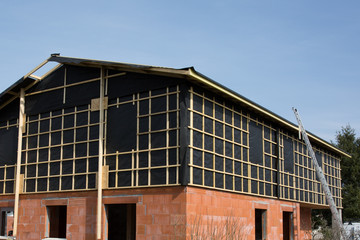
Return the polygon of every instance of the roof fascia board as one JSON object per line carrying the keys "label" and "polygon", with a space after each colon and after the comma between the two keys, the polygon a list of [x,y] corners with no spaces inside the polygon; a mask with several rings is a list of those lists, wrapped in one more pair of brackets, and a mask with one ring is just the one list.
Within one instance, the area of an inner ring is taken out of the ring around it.
{"label": "roof fascia board", "polygon": [[[21,78],[0,94],[0,99],[6,94],[11,93],[13,96],[14,94],[12,90],[17,86],[21,84],[25,79],[30,78],[34,80],[34,82],[33,82],[24,88],[26,90],[33,86],[35,84],[43,78],[41,77],[39,77],[32,74],[34,73],[50,61],[47,59],[44,61],[36,67]],[[1,109],[5,106],[10,103],[19,96],[19,93],[17,93],[15,98],[13,97],[12,97],[7,101],[0,106],[0,110]],[[53,69],[52,70],[43,75],[49,74]]]}
{"label": "roof fascia board", "polygon": [[[11,90],[14,87],[21,83],[24,79],[20,79],[17,84],[12,85],[11,89],[6,91],[3,92],[0,97],[7,93],[13,95],[12,97],[2,104],[0,106],[0,110],[20,96],[20,92],[12,92]],[[25,87],[24,86],[24,91],[28,90],[30,88],[36,84],[39,81],[34,79],[34,81],[30,84]],[[30,75],[29,78],[31,78],[33,79]]]}
{"label": "roof fascia board", "polygon": [[49,58],[49,61],[54,61],[63,64],[90,67],[95,67],[99,68],[104,67],[110,68],[123,71],[128,71],[147,74],[151,74],[181,78],[186,78],[188,74],[187,69],[177,69],[144,65],[133,64],[116,62],[108,61],[104,61],[88,59],[57,56],[53,56]]}
{"label": "roof fascia board", "polygon": [[42,67],[47,63],[48,63],[49,59],[47,59],[44,61],[36,67],[23,77],[23,79],[25,79],[31,75]]}

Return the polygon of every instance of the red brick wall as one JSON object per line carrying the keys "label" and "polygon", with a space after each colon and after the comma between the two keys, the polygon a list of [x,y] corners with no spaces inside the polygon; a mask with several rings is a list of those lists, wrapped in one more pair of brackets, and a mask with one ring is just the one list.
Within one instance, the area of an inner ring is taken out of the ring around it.
{"label": "red brick wall", "polygon": [[136,230],[137,240],[154,239],[174,239],[174,229],[185,220],[186,200],[186,187],[168,187],[166,188],[147,188],[128,190],[105,191],[103,203],[108,204],[136,203]]}
{"label": "red brick wall", "polygon": [[302,208],[304,207],[300,208],[301,221],[300,224],[300,230],[301,232],[300,239],[312,239],[311,233],[312,233],[311,213],[311,209],[309,208]]}
{"label": "red brick wall", "polygon": [[[67,205],[67,240],[92,240],[96,239],[96,192],[65,193],[37,194],[21,195],[20,200],[18,235],[18,240],[36,240],[45,238],[46,234],[46,206],[63,205]],[[136,225],[137,239],[146,239],[150,236],[156,237],[156,239],[169,239],[173,232],[177,219],[184,219],[185,213],[185,187],[169,187],[167,188],[148,188],[121,190],[105,190],[103,196],[103,205],[108,204],[119,204],[136,203]],[[105,209],[103,206],[103,226],[106,222]],[[106,232],[103,230],[103,239],[105,239]]]}
{"label": "red brick wall", "polygon": [[21,195],[20,200],[18,234],[18,240],[44,239],[46,235],[46,223],[47,215],[46,206],[67,205],[67,240],[84,239],[95,239],[94,233],[96,217],[96,192],[81,192],[79,193],[64,193],[42,194],[37,194]]}
{"label": "red brick wall", "polygon": [[[282,211],[293,212],[294,220],[294,229],[295,239],[305,239],[305,232],[311,228],[311,209],[301,208],[299,203],[264,198],[194,187],[179,187],[144,188],[117,190],[104,190],[103,197],[103,229],[106,229],[105,204],[126,204],[131,203],[136,204],[136,231],[138,240],[153,239],[184,239],[195,233],[194,229],[204,225],[216,225],[221,226],[226,220],[235,219],[239,225],[249,231],[248,239],[254,239],[255,208],[267,210],[267,224],[266,231],[268,240],[282,240]],[[36,240],[44,238],[46,234],[46,206],[57,205],[67,205],[67,240],[96,240],[96,190],[88,192],[57,193],[47,194],[25,194],[20,196],[19,224],[18,229],[18,240]],[[103,231],[102,239],[106,239],[106,231]],[[185,231],[184,225],[188,226]],[[10,200],[7,204],[11,206]]]}
{"label": "red brick wall", "polygon": [[[300,211],[300,204],[298,203],[245,195],[192,187],[187,187],[187,202],[186,206],[187,222],[189,226],[194,225],[194,218],[195,220],[195,225],[199,225],[199,222],[206,224],[210,221],[213,225],[217,220],[223,226],[225,221],[231,216],[240,224],[244,231],[242,231],[244,234],[249,231],[248,239],[254,239],[255,233],[255,209],[262,209],[266,210],[267,218],[266,235],[268,240],[279,240],[283,239],[282,220],[283,211],[293,212],[294,224],[294,239],[302,240],[304,235],[303,231],[308,229],[308,225],[302,225],[302,229],[300,226],[302,221],[305,223],[311,222],[311,209]],[[188,235],[194,232],[194,227],[190,227],[186,230]],[[304,216],[301,215],[303,212]]]}

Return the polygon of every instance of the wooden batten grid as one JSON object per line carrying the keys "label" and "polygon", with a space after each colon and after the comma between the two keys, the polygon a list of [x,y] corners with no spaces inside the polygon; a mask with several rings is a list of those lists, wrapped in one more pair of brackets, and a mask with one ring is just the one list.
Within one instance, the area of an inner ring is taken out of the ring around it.
{"label": "wooden batten grid", "polygon": [[[134,105],[136,110],[136,148],[128,151],[117,151],[104,153],[105,163],[107,165],[111,164],[109,159],[115,157],[116,161],[109,173],[113,175],[115,180],[109,188],[121,188],[136,187],[160,186],[179,185],[179,166],[180,168],[178,151],[179,147],[179,142],[178,138],[179,134],[179,87],[176,85],[176,89],[164,88],[162,93],[157,93],[150,90],[144,95],[137,93],[133,94],[131,100],[130,97],[126,100],[117,98],[118,99],[112,99],[107,108],[119,108],[123,105],[130,104]],[[164,184],[155,184],[151,182],[152,171],[158,169],[165,169],[164,177]],[[163,165],[155,165],[152,161],[151,155],[153,151],[165,151],[166,160]],[[161,147],[153,145],[153,134],[158,134],[159,132],[165,135],[165,145]],[[161,98],[164,99],[164,107],[163,111],[154,112],[152,108],[152,100]],[[160,115],[164,116],[165,124],[161,129],[152,129],[153,118]],[[131,156],[131,166],[124,168],[125,167],[120,168],[119,163],[124,155]],[[130,173],[129,185],[120,185],[119,175],[123,173]],[[147,154],[147,166],[140,165],[139,160],[139,154]],[[174,150],[176,151],[176,163],[170,163],[169,158],[169,151]],[[170,168],[176,168],[176,182],[170,182]],[[170,132],[176,132],[176,144],[170,147]],[[140,123],[141,119],[147,121],[148,130],[140,130]],[[140,182],[140,173],[145,171],[147,172],[146,184]],[[170,126],[170,114],[176,114],[176,126]],[[147,138],[147,146],[140,149],[140,137]],[[146,104],[147,112],[140,112],[140,104]],[[176,106],[172,106],[173,109],[170,108],[170,97],[176,102]]]}
{"label": "wooden batten grid", "polygon": [[[302,202],[310,202],[316,204],[326,206],[325,196],[320,185],[320,182],[316,179],[316,175],[314,167],[308,152],[304,143],[295,137],[287,134],[280,130],[279,131],[279,167],[280,183],[279,181],[280,190],[279,195],[280,199]],[[322,166],[324,174],[328,179],[329,186],[331,186],[334,199],[337,205],[341,207],[341,189],[340,160],[326,152],[316,148],[316,151],[321,153],[322,157],[318,159]],[[284,138],[286,137],[292,139],[294,148],[294,173],[286,172],[284,166]]]}
{"label": "wooden batten grid", "polygon": [[[190,87],[190,104],[189,108],[190,116],[189,132],[191,137],[189,146],[190,150],[190,183],[196,185],[201,185],[202,187],[246,193],[253,195],[284,199],[285,200],[326,205],[325,198],[319,183],[316,179],[313,167],[310,162],[308,153],[304,150],[298,150],[297,146],[305,147],[304,143],[300,141],[295,137],[283,132],[280,128],[251,115],[243,113],[226,104],[204,94],[196,91]],[[341,206],[341,179],[340,174],[339,159],[322,150],[317,149],[322,155],[323,168],[326,177],[331,179],[330,184],[334,192],[334,196],[337,200],[338,206]],[[249,122],[252,122],[261,128],[262,150],[262,156],[261,163],[257,164],[249,161],[249,135],[251,134],[249,130]],[[284,137],[290,138],[293,143],[294,153],[294,173],[287,172],[284,168]],[[225,146],[223,146],[221,155],[215,151],[215,140],[223,141],[223,145],[228,144],[232,146],[237,146],[247,150],[245,155],[243,149],[241,152],[241,157],[235,155],[234,149],[232,149],[232,156],[225,155]],[[213,154],[213,161],[212,168],[206,167],[203,161],[201,166],[194,164],[195,160],[193,154],[195,150],[200,152],[204,162],[204,153]],[[215,124],[221,124],[221,128],[222,136],[205,131],[205,118],[212,121],[212,128],[215,132]],[[202,173],[201,184],[194,182],[194,169],[199,169]],[[213,138],[212,150],[205,149],[205,136]],[[194,146],[194,133],[201,134],[202,146]],[[205,172],[211,172],[213,178],[211,186],[205,184]],[[205,114],[204,105],[206,101],[212,105],[212,116]],[[222,170],[215,169],[215,157],[224,159],[222,166]],[[235,126],[234,121],[235,114],[239,117],[246,119],[246,126],[241,119],[241,126]],[[195,115],[201,118],[202,126],[198,127],[194,127],[194,119]],[[225,159],[232,161],[232,171],[226,171]],[[232,134],[232,140],[225,136],[225,128],[231,128]],[[195,96],[198,100],[199,104],[202,104],[201,109],[194,109],[194,100]],[[215,117],[215,107],[221,110],[222,120]],[[235,130],[241,135],[241,142],[239,143],[234,140]],[[235,173],[235,163],[241,165],[241,173]],[[231,113],[231,120],[225,121],[225,111]],[[231,178],[233,183],[227,182],[230,187],[225,187],[226,181],[226,177]],[[241,185],[241,191],[235,189],[235,184]],[[221,183],[217,182],[220,178],[216,178],[214,174],[221,175]],[[244,190],[244,181],[247,182],[247,190]],[[266,185],[270,186],[270,190],[266,190]],[[248,168],[244,175],[243,169]],[[237,178],[241,183],[234,181]],[[300,159],[306,159],[307,163]]]}
{"label": "wooden batten grid", "polygon": [[[61,114],[54,114],[51,112],[47,115],[43,116],[40,114],[33,116],[26,121],[27,127],[27,133],[22,136],[25,142],[25,148],[21,150],[25,156],[25,161],[22,165],[25,171],[25,191],[29,193],[33,191],[28,191],[28,181],[35,181],[35,192],[39,192],[44,191],[49,192],[54,191],[65,190],[61,187],[62,177],[72,177],[73,184],[75,179],[78,176],[86,176],[86,184],[81,190],[94,189],[95,185],[89,188],[88,175],[95,175],[96,172],[90,171],[88,166],[90,158],[98,157],[98,155],[90,155],[89,150],[89,144],[95,144],[99,139],[90,139],[90,129],[99,127],[99,122],[90,123],[90,104],[81,108],[75,107],[72,112],[65,112],[64,109],[60,110]],[[85,160],[87,167],[83,172],[75,172],[75,160]],[[86,155],[82,156],[76,156],[75,146],[79,144],[87,144]],[[73,169],[71,173],[63,173],[62,168],[63,162],[72,161]],[[60,159],[51,159],[51,148],[60,148]],[[60,166],[59,174],[51,174],[50,165],[58,163]],[[50,187],[49,177],[59,177],[59,184],[56,189],[53,184],[51,188]],[[86,115],[87,122],[77,126],[77,115]],[[46,189],[42,188],[40,189],[38,185],[38,179],[47,179],[47,185]],[[39,167],[47,163],[47,173],[44,175],[40,175],[38,171]],[[77,140],[78,132],[85,129],[87,133],[84,140]],[[73,132],[72,141],[65,142],[64,135],[67,132]],[[53,124],[56,119],[61,119],[60,128],[53,130]],[[60,136],[59,143],[57,144],[52,143],[53,138],[51,134],[57,134]],[[72,155],[65,157],[63,154],[65,148],[72,148]],[[36,153],[36,161],[29,161],[28,154],[35,151]],[[45,136],[48,136],[48,143],[44,146],[40,145],[40,139]],[[36,168],[36,173],[34,176],[30,176],[28,170],[29,166]],[[47,159],[39,159],[40,152],[43,152],[47,150]],[[43,122],[48,122],[48,130],[40,130],[41,126]],[[32,139],[36,137],[36,146],[30,146],[30,139]],[[37,124],[37,128],[36,132],[31,132],[30,127]],[[68,126],[65,126],[65,118],[72,118],[72,122],[67,122]],[[73,190],[80,189],[72,184],[72,187],[68,190]]]}

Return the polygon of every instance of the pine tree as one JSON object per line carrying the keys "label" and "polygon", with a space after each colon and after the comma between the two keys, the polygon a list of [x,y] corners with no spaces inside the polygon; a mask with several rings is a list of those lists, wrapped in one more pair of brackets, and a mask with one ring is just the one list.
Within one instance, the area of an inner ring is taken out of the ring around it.
{"label": "pine tree", "polygon": [[339,148],[351,155],[351,158],[345,157],[341,157],[342,180],[343,212],[343,221],[360,221],[360,138],[357,138],[356,135],[355,130],[348,125],[346,127],[342,127],[341,131],[337,132],[335,145]]}

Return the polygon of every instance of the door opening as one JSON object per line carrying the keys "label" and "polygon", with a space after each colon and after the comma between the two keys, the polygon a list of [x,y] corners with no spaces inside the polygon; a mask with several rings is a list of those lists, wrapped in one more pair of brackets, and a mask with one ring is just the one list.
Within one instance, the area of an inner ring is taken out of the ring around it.
{"label": "door opening", "polygon": [[255,209],[255,240],[265,240],[266,238],[266,210],[260,209]]}
{"label": "door opening", "polygon": [[48,237],[61,238],[66,238],[66,226],[67,210],[67,206],[63,205],[61,206],[48,206],[47,209],[47,223]]}
{"label": "door opening", "polygon": [[13,236],[13,232],[14,212],[13,208],[1,208],[0,229],[0,236]]}
{"label": "door opening", "polygon": [[291,212],[285,212],[284,210],[283,215],[283,240],[293,240],[293,213]]}
{"label": "door opening", "polygon": [[115,240],[119,239],[130,240],[135,240],[136,232],[136,204],[110,204],[106,206],[107,218],[107,222],[108,228],[107,230],[108,240]]}

